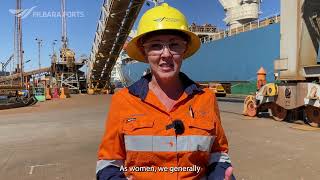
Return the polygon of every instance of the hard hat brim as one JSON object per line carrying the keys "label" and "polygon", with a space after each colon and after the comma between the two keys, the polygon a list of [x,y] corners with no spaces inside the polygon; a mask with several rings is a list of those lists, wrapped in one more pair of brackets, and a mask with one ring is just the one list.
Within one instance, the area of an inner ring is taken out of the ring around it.
{"label": "hard hat brim", "polygon": [[[142,37],[146,35],[147,33],[143,34],[142,34],[135,37],[129,42],[126,48],[127,53],[129,57],[133,59],[141,62],[148,63],[146,58],[143,52],[142,53],[143,48],[139,46],[139,41]],[[188,43],[186,52],[184,54],[183,58],[185,59],[193,55],[200,47],[200,40],[198,36],[192,32],[186,30],[178,29],[164,29],[166,30],[170,30],[179,31],[186,34],[190,38]],[[155,30],[157,31],[161,31],[162,29],[158,30]],[[154,32],[156,32],[155,31],[151,31]]]}

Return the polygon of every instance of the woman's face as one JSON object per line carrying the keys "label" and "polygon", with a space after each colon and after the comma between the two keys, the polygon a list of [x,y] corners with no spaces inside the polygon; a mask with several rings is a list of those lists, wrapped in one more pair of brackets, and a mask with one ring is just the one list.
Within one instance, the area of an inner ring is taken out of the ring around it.
{"label": "woman's face", "polygon": [[145,54],[147,61],[150,65],[150,68],[153,75],[162,80],[169,80],[178,77],[183,59],[183,56],[187,46],[187,42],[181,37],[176,35],[155,35],[155,36],[148,38],[143,44]]}

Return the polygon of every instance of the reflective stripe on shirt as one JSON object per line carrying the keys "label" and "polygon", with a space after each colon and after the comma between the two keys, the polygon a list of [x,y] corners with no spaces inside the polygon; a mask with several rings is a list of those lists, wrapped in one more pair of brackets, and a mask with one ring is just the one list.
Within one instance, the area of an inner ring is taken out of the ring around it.
{"label": "reflective stripe on shirt", "polygon": [[98,160],[97,162],[96,169],[96,173],[97,173],[104,168],[108,166],[114,166],[119,167],[124,165],[124,161],[122,160]]}
{"label": "reflective stripe on shirt", "polygon": [[211,153],[210,155],[209,164],[211,164],[217,162],[226,162],[231,163],[231,162],[230,158],[227,153],[221,152],[214,152],[216,153]]}
{"label": "reflective stripe on shirt", "polygon": [[202,136],[198,135],[180,136],[136,136],[126,135],[124,136],[125,142],[125,146],[127,151],[134,151],[157,152],[169,152],[192,151],[205,151],[210,152],[210,150],[215,138],[214,136]]}

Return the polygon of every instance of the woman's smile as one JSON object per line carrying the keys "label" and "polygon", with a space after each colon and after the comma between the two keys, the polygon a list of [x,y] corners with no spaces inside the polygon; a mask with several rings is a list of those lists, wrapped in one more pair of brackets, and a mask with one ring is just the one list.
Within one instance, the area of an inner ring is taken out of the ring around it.
{"label": "woman's smile", "polygon": [[159,66],[162,72],[167,72],[175,70],[174,69],[174,64],[172,63],[160,63]]}

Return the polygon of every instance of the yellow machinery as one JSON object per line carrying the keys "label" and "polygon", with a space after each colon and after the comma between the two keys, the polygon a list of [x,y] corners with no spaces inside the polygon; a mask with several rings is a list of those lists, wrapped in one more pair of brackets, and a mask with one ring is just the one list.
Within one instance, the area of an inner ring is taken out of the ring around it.
{"label": "yellow machinery", "polygon": [[216,94],[216,96],[220,96],[224,97],[226,96],[226,92],[223,86],[221,85],[223,84],[217,83],[209,83],[208,85],[210,90]]}
{"label": "yellow machinery", "polygon": [[280,53],[280,58],[274,61],[274,70],[277,75],[277,79],[280,83],[276,84],[272,83],[265,85],[259,89],[255,96],[248,96],[245,101],[244,114],[250,116],[255,116],[261,112],[270,111],[273,118],[280,121],[285,120],[290,113],[290,120],[295,120],[302,117],[310,126],[320,127],[320,66],[317,59],[320,37],[320,0],[281,0],[281,30]]}
{"label": "yellow machinery", "polygon": [[75,54],[71,49],[67,48],[62,48],[60,54],[62,61],[63,61],[67,63],[67,67],[73,68],[72,67],[74,66],[75,62]]}
{"label": "yellow machinery", "polygon": [[215,93],[216,96],[225,97],[226,95],[227,94],[225,89],[222,84],[218,83],[211,82],[207,83],[199,83],[200,87],[203,88],[208,88],[214,93]]}

